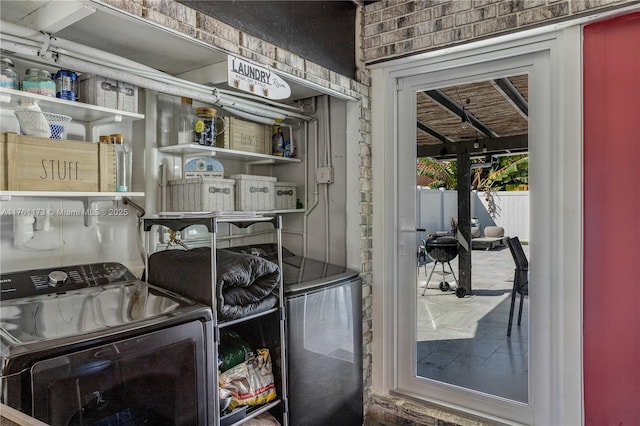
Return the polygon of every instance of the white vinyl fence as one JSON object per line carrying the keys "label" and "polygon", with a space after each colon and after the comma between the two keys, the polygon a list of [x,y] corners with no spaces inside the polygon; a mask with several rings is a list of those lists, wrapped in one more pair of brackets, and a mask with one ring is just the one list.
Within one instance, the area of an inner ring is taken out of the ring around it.
{"label": "white vinyl fence", "polygon": [[[529,241],[529,191],[505,191],[493,192],[489,198],[484,192],[471,191],[470,195],[471,199],[471,217],[477,217],[481,230],[488,226],[503,226],[506,236],[518,236],[521,241]],[[417,187],[416,193],[417,199],[417,207],[418,227],[425,229],[427,234],[442,231],[449,231],[451,218],[457,219],[457,191]]]}

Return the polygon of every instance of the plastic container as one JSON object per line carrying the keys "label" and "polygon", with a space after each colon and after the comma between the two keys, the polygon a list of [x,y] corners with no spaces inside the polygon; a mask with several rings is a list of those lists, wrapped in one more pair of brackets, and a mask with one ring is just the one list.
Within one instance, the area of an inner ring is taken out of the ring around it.
{"label": "plastic container", "polygon": [[281,126],[277,125],[273,127],[272,146],[272,155],[279,156],[284,156],[285,144],[284,140],[284,136]]}
{"label": "plastic container", "polygon": [[131,189],[132,156],[131,147],[124,142],[124,135],[120,134],[110,134],[110,142],[115,145],[116,168],[116,192],[127,192]]}
{"label": "plastic container", "polygon": [[34,68],[29,68],[22,83],[22,90],[26,92],[38,94],[46,96],[55,97],[56,93],[56,82],[51,78],[51,74],[45,70]]}
{"label": "plastic container", "polygon": [[66,70],[58,70],[55,76],[56,90],[56,97],[62,99],[73,101],[77,101],[78,97],[78,77],[76,73],[72,71]]}
{"label": "plastic container", "polygon": [[181,104],[179,116],[178,133],[178,144],[190,144],[195,142],[194,133],[196,118],[192,105],[192,99],[187,97],[181,97]]}
{"label": "plastic container", "polygon": [[4,58],[4,57],[0,59],[1,76],[0,79],[0,87],[18,90],[20,89],[20,77],[19,73],[15,70],[13,62],[10,58]]}

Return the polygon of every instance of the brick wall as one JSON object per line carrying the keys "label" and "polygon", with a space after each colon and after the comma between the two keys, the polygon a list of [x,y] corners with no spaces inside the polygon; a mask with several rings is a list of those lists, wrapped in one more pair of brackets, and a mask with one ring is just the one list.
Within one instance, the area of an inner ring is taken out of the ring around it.
{"label": "brick wall", "polygon": [[637,0],[382,0],[364,7],[364,59],[367,64],[438,49],[449,46],[519,31],[556,22],[564,21],[608,9],[616,8],[638,2]]}

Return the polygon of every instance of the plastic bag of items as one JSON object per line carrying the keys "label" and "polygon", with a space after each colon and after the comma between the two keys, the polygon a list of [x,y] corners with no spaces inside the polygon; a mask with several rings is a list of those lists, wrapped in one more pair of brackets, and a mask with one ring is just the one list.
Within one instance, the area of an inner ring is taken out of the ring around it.
{"label": "plastic bag of items", "polygon": [[219,370],[223,372],[243,362],[252,351],[250,346],[246,341],[242,339],[240,335],[234,331],[223,329],[222,328],[221,333],[220,349]]}
{"label": "plastic bag of items", "polygon": [[258,405],[273,401],[276,397],[276,393],[271,361],[268,349],[258,349],[247,356],[247,360],[224,372],[219,375],[219,386],[231,391],[232,399],[229,409],[232,410],[237,406],[244,405]]}

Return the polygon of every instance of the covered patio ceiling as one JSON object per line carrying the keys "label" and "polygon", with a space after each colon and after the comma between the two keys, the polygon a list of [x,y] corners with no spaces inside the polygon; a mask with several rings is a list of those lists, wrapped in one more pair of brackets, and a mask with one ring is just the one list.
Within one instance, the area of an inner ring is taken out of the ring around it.
{"label": "covered patio ceiling", "polygon": [[439,89],[422,91],[417,94],[417,158],[430,157],[438,159],[455,159],[458,154],[467,153],[473,156],[486,155],[501,155],[528,151],[528,76],[524,74],[487,81],[477,82]]}

